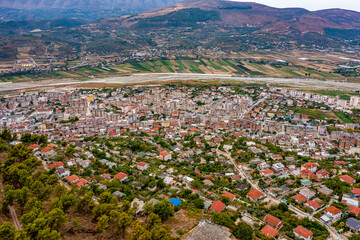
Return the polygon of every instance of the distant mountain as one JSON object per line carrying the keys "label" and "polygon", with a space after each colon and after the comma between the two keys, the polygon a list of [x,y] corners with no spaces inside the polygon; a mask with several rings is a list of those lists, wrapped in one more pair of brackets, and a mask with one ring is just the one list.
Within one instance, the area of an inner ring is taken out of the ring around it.
{"label": "distant mountain", "polygon": [[182,0],[0,0],[0,21],[16,21],[39,20],[74,18],[92,21],[102,18],[106,18],[129,14],[136,14],[151,10],[181,1]]}
{"label": "distant mountain", "polygon": [[0,0],[0,7],[5,8],[10,8],[31,10],[36,9],[44,9],[48,10],[53,9],[67,9],[90,10],[115,10],[113,9],[130,10],[145,11],[161,7],[170,4],[175,3],[181,0]]}
{"label": "distant mountain", "polygon": [[[20,49],[27,49],[34,56],[46,53],[62,57],[78,55],[80,51],[87,54],[92,53],[99,54],[118,53],[123,54],[133,50],[142,50],[158,48],[164,50],[190,50],[200,48],[212,49],[216,48],[229,51],[251,51],[255,49],[268,49],[275,48],[287,49],[302,46],[328,48],[354,47],[360,45],[360,12],[337,9],[310,11],[300,8],[287,8],[281,9],[250,2],[237,2],[218,0],[187,0],[139,14],[118,16],[98,20],[94,22],[71,28],[57,28],[29,35],[20,35],[0,40],[0,53],[5,56],[12,56]],[[30,2],[40,7],[47,6],[76,7],[83,6],[85,0],[76,1],[58,0],[20,0],[26,2],[24,6],[35,7]],[[148,0],[115,0],[116,3],[122,1],[126,7],[134,7]],[[109,0],[103,0],[100,6],[98,0],[88,1],[90,9],[97,3],[99,8],[109,8]],[[16,7],[17,0],[12,4],[7,0],[8,6]],[[43,47],[49,43],[57,47],[49,48]],[[157,5],[166,1],[149,1]]]}
{"label": "distant mountain", "polygon": [[[177,18],[177,23],[183,22],[182,26],[192,22],[205,22],[211,25],[219,27],[254,27],[259,28],[259,31],[283,34],[303,34],[311,32],[320,33],[324,33],[326,29],[330,28],[335,29],[360,29],[360,12],[338,9],[333,9],[317,11],[312,12],[301,8],[275,8],[251,2],[238,2],[215,0],[188,0],[145,13],[134,16],[131,18],[125,18],[121,25],[132,28],[136,28],[148,26],[152,28],[157,27],[171,26],[174,22],[174,18]],[[199,19],[199,15],[202,16],[205,14],[210,14],[214,17],[207,19]],[[192,8],[192,14],[183,14]],[[123,20],[120,16],[119,20]],[[104,22],[108,21],[105,18]]]}

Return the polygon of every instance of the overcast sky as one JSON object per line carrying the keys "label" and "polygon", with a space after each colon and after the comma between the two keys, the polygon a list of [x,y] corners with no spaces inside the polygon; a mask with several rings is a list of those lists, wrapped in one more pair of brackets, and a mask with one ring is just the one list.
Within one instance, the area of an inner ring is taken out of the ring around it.
{"label": "overcast sky", "polygon": [[337,8],[348,9],[358,11],[360,12],[360,0],[234,0],[232,1],[251,2],[255,2],[268,5],[269,6],[284,8],[289,7],[300,7],[305,8],[309,10],[316,10],[333,8]]}

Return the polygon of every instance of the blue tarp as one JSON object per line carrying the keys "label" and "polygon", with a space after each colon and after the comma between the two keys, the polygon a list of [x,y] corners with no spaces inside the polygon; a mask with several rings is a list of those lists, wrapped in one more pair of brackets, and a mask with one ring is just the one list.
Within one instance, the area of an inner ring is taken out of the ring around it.
{"label": "blue tarp", "polygon": [[180,199],[176,198],[172,198],[169,200],[170,202],[171,203],[175,206],[179,206],[182,202]]}

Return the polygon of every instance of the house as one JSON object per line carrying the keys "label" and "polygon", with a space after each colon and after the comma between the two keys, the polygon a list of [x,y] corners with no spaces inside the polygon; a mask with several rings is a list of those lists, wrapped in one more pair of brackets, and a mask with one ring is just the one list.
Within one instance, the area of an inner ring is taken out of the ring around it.
{"label": "house", "polygon": [[67,182],[72,183],[76,183],[79,179],[80,178],[76,175],[72,175],[70,176],[66,178],[65,178]]}
{"label": "house", "polygon": [[317,202],[312,200],[307,202],[304,204],[304,206],[309,208],[313,210],[311,211],[316,211],[319,207],[320,209],[320,204]]}
{"label": "house", "polygon": [[322,188],[318,188],[318,192],[321,194],[326,195],[324,196],[328,196],[332,195],[333,192],[334,191],[325,186],[320,187]]}
{"label": "house", "polygon": [[85,185],[89,183],[89,181],[83,178],[79,179],[75,184],[78,188],[80,188]]}
{"label": "house", "polygon": [[283,225],[283,222],[281,220],[274,216],[270,214],[267,214],[264,219],[263,221],[276,229],[281,229]]}
{"label": "house", "polygon": [[360,208],[355,206],[350,205],[349,207],[350,207],[349,213],[354,213],[356,217],[357,216],[358,216],[360,212]]}
{"label": "house", "polygon": [[257,201],[263,198],[265,198],[265,195],[261,192],[257,190],[250,190],[246,197],[249,199],[254,200],[252,201]]}
{"label": "house", "polygon": [[324,212],[324,214],[330,218],[331,220],[335,222],[336,221],[340,219],[342,214],[341,210],[340,210],[337,208],[333,206],[329,206],[331,207],[326,208]]}
{"label": "house", "polygon": [[352,191],[353,189],[353,194],[358,195],[356,196],[360,196],[360,188],[357,188],[353,187]]}
{"label": "house", "polygon": [[266,169],[266,170],[261,171],[261,175],[265,177],[269,177],[273,175],[274,173],[275,172],[270,169]]}
{"label": "house", "polygon": [[262,230],[261,228],[261,232],[269,238],[274,238],[280,233],[277,230],[268,225],[266,225]]}
{"label": "house", "polygon": [[227,197],[231,200],[229,201],[233,201],[236,197],[237,196],[233,194],[226,191],[222,194],[223,197]]}
{"label": "house", "polygon": [[356,181],[356,180],[348,175],[344,175],[339,177],[340,179],[340,181],[346,182],[350,184],[351,185],[355,183]]}
{"label": "house", "polygon": [[316,173],[316,177],[319,179],[325,179],[329,178],[330,175],[329,172],[325,171],[327,170],[320,169],[322,170],[318,170]]}
{"label": "house", "polygon": [[219,213],[221,213],[224,209],[227,206],[219,200],[215,201],[214,201],[211,206],[210,209],[211,210],[213,210]]}
{"label": "house", "polygon": [[69,177],[71,173],[70,170],[71,169],[66,168],[62,168],[57,170],[56,169],[55,174],[57,174],[59,178]]}
{"label": "house", "polygon": [[58,162],[48,165],[49,169],[54,169],[52,168],[60,169],[64,167],[64,163],[63,163],[59,161],[60,162]]}
{"label": "house", "polygon": [[41,155],[45,157],[50,157],[56,155],[56,153],[54,149],[50,147],[45,147],[44,149],[43,147],[40,151]]}
{"label": "house", "polygon": [[360,221],[355,218],[352,217],[350,218],[346,221],[346,226],[358,233],[360,230]]}
{"label": "house", "polygon": [[293,231],[295,235],[295,237],[300,238],[300,239],[311,240],[313,236],[313,232],[301,226],[299,226],[294,229],[293,230]]}
{"label": "house", "polygon": [[245,184],[243,183],[239,183],[236,185],[236,189],[240,191],[243,191],[247,189],[249,187]]}
{"label": "house", "polygon": [[301,164],[301,168],[302,172],[304,170],[308,170],[314,173],[317,171],[317,164],[311,162],[307,162],[309,163],[306,163],[302,165]]}
{"label": "house", "polygon": [[273,164],[271,169],[275,172],[281,172],[285,170],[285,166],[281,163],[277,163]]}
{"label": "house", "polygon": [[203,183],[208,186],[213,186],[214,185],[212,181],[207,179],[203,180]]}
{"label": "house", "polygon": [[270,168],[270,165],[264,162],[257,165],[257,166],[259,170],[262,170]]}
{"label": "house", "polygon": [[123,193],[117,190],[117,192],[116,190],[113,194],[114,197],[122,197],[127,195]]}
{"label": "house", "polygon": [[151,166],[147,163],[143,162],[139,162],[137,165],[138,170],[142,171],[146,170]]}
{"label": "house", "polygon": [[292,197],[296,202],[301,203],[306,201],[308,199],[306,197],[301,194],[298,194]]}
{"label": "house", "polygon": [[310,179],[308,180],[314,179],[316,178],[316,174],[315,174],[311,171],[307,169],[305,169],[301,171],[301,177],[305,179]]}
{"label": "house", "polygon": [[164,151],[162,152],[161,152],[158,158],[165,161],[171,160],[172,158],[171,154]]}
{"label": "house", "polygon": [[122,182],[127,180],[128,179],[128,175],[122,172],[119,173],[114,176],[114,180],[116,178],[120,180]]}
{"label": "house", "polygon": [[300,194],[307,198],[308,199],[309,199],[315,196],[316,194],[315,192],[306,187],[302,189],[299,191],[299,195]]}
{"label": "house", "polygon": [[27,149],[34,151],[34,152],[40,149],[41,147],[41,146],[37,144],[33,144],[29,146],[28,145]]}
{"label": "house", "polygon": [[210,221],[205,220],[201,220],[197,226],[192,230],[184,240],[205,240],[216,239],[227,240],[231,240],[231,235],[232,235],[229,229],[225,227],[215,224]]}

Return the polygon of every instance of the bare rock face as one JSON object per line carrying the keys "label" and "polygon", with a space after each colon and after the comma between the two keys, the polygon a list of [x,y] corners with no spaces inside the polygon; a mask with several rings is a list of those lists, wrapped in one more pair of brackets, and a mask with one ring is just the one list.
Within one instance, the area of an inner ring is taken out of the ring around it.
{"label": "bare rock face", "polygon": [[25,9],[29,10],[38,9],[69,9],[90,10],[141,10],[143,11],[161,7],[170,4],[176,3],[182,0],[0,0],[0,7],[6,8]]}

